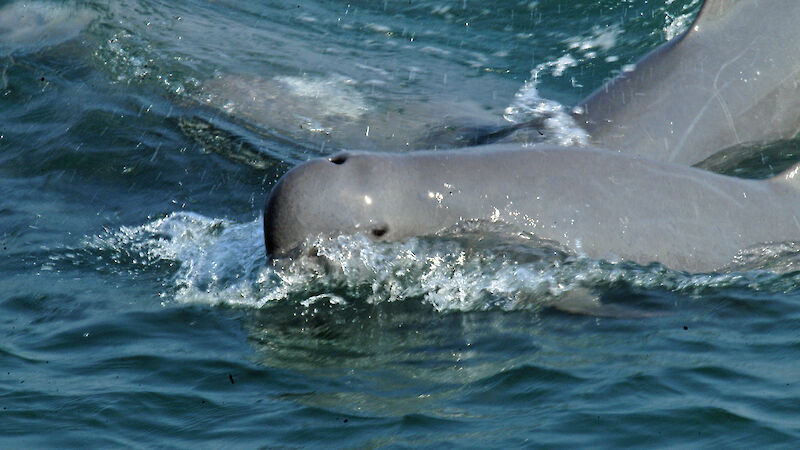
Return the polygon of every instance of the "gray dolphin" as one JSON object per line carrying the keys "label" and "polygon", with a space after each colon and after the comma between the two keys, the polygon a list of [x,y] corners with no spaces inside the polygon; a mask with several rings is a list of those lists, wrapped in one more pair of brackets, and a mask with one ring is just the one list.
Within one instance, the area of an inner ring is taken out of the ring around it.
{"label": "gray dolphin", "polygon": [[689,167],[730,146],[791,138],[797,134],[800,117],[800,59],[790,57],[800,43],[800,3],[796,0],[706,0],[691,30],[645,57],[633,70],[611,81],[578,105],[576,116],[591,134],[594,144],[614,151],[545,146],[492,145],[458,151],[403,154],[342,153],[328,159],[313,160],[288,172],[272,191],[265,210],[264,224],[267,253],[281,255],[310,235],[362,232],[378,240],[396,240],[411,236],[432,234],[465,220],[502,221],[593,258],[620,258],[640,263],[658,261],[673,269],[704,272],[725,267],[742,249],[766,243],[796,241],[800,236],[800,165],[768,180],[742,180]]}
{"label": "gray dolphin", "polygon": [[693,165],[726,148],[744,144],[756,144],[795,137],[800,129],[800,17],[800,3],[796,0],[705,0],[701,10],[690,28],[681,36],[659,47],[637,63],[634,70],[623,74],[602,86],[577,106],[574,116],[591,135],[593,145],[670,162]]}
{"label": "gray dolphin", "polygon": [[709,271],[728,265],[739,251],[758,244],[800,240],[800,165],[769,180],[744,180],[693,168],[610,151],[542,145],[526,148],[505,143],[443,152],[424,151],[402,154],[372,153],[340,153],[328,159],[315,159],[290,170],[273,189],[264,212],[264,229],[267,252],[275,257],[285,253],[309,236],[360,232],[376,240],[398,240],[409,236],[430,235],[463,221],[499,221],[532,233],[539,238],[556,241],[575,252],[594,258],[619,258],[640,263],[660,262],[676,270]]}

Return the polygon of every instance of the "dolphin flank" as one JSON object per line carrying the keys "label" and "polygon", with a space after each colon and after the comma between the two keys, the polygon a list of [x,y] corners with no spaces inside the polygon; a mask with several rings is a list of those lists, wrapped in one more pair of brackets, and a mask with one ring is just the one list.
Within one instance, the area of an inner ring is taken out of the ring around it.
{"label": "dolphin flank", "polygon": [[328,159],[315,159],[290,170],[274,188],[265,209],[264,228],[267,253],[278,257],[311,235],[363,233],[375,240],[398,240],[409,236],[430,235],[464,220],[502,221],[593,258],[620,258],[644,264],[657,261],[671,268],[690,271],[711,271],[730,263],[740,250],[760,244],[800,239],[800,165],[769,180],[748,180],[711,173],[703,170],[610,151],[540,145],[529,148],[502,144],[440,152],[424,151],[402,154],[370,153],[340,153]]}
{"label": "dolphin flank", "polygon": [[792,58],[800,44],[800,3],[796,0],[706,0],[690,30],[647,55],[634,69],[605,84],[577,106],[574,116],[590,134],[593,145],[607,150],[551,146],[487,145],[454,151],[401,154],[344,153],[307,162],[288,172],[272,191],[265,209],[264,226],[267,254],[281,256],[308,237],[320,234],[363,233],[376,240],[397,240],[411,236],[435,234],[462,221],[499,221],[593,258],[622,259],[642,263],[659,262],[671,268],[696,272],[724,268],[743,250],[760,245],[800,240],[800,164],[768,180],[743,180],[690,167],[729,147],[793,138],[800,128],[800,58]]}

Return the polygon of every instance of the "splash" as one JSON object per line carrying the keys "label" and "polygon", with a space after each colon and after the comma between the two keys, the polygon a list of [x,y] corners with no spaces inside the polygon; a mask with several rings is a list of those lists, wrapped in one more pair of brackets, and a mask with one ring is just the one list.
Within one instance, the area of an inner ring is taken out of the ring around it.
{"label": "splash", "polygon": [[[590,137],[573,119],[562,104],[542,97],[537,88],[538,83],[545,77],[559,78],[567,75],[573,69],[602,57],[606,63],[617,63],[621,57],[610,53],[618,44],[623,31],[619,25],[603,26],[594,26],[588,33],[570,37],[562,41],[565,46],[562,54],[538,64],[531,71],[531,77],[516,94],[511,104],[506,108],[504,116],[511,123],[536,122],[543,122],[547,132],[544,140],[561,145],[587,145]],[[667,41],[681,34],[688,28],[696,14],[696,8],[700,0],[694,0],[682,6],[680,13],[672,14],[668,9],[674,0],[668,0],[664,10],[666,25],[662,28]],[[633,70],[634,66],[629,64],[621,67],[622,72]],[[543,140],[533,136],[522,136],[522,141],[529,137],[531,141]],[[573,86],[580,87],[580,83],[572,76],[571,81]]]}
{"label": "splash", "polygon": [[534,73],[532,79],[525,82],[524,86],[516,93],[512,102],[504,111],[504,118],[513,124],[522,123],[530,121],[535,122],[542,121],[546,130],[542,132],[546,141],[564,146],[576,145],[581,147],[589,144],[589,134],[577,124],[563,105],[555,101],[544,98],[540,96],[536,87],[539,73]]}
{"label": "splash", "polygon": [[[692,0],[689,4],[683,5],[680,13],[673,15],[669,11],[665,11],[665,21],[666,23],[663,29],[664,34],[667,41],[671,40],[686,31],[691,24],[696,14],[693,9],[699,4],[700,0]],[[675,0],[668,0],[665,6],[669,7]]]}
{"label": "splash", "polygon": [[775,245],[747,252],[725,273],[694,274],[672,271],[658,264],[643,266],[625,262],[597,260],[567,253],[551,242],[543,242],[530,235],[509,230],[498,224],[472,223],[462,224],[439,236],[410,239],[395,243],[376,243],[361,235],[310,238],[298,250],[295,258],[268,262],[264,254],[261,220],[241,223],[184,212],[178,212],[137,227],[124,227],[87,240],[87,247],[114,253],[113,264],[178,268],[165,277],[163,297],[166,302],[221,304],[250,308],[260,308],[282,302],[298,304],[310,310],[321,304],[333,306],[410,301],[424,303],[438,312],[493,310],[538,310],[549,305],[564,293],[589,290],[600,293],[620,284],[632,289],[676,292],[686,295],[699,295],[710,289],[791,290],[798,285],[799,274],[781,272],[780,267],[796,268],[797,246]]}
{"label": "splash", "polygon": [[115,265],[146,267],[160,266],[177,267],[177,271],[165,281],[166,292],[161,293],[163,297],[173,296],[177,301],[201,301],[209,303],[237,303],[236,298],[251,297],[249,283],[240,281],[255,278],[264,266],[265,259],[258,221],[239,225],[223,219],[211,218],[188,212],[176,212],[143,225],[132,227],[123,226],[118,231],[110,231],[87,240],[86,247],[110,254],[109,260]]}
{"label": "splash", "polygon": [[[595,26],[588,35],[571,37],[566,40],[569,50],[577,51],[583,54],[583,58],[591,59],[597,57],[597,50],[608,52],[617,45],[618,38],[622,32],[618,26],[612,25],[613,26],[601,27]],[[558,62],[545,63],[544,66],[554,66],[558,69]]]}
{"label": "splash", "polygon": [[[569,50],[555,59],[538,64],[531,72],[531,77],[516,94],[511,104],[505,109],[504,118],[513,123],[521,123],[529,121],[543,122],[547,132],[542,132],[546,141],[565,146],[584,146],[589,144],[589,135],[574,121],[564,105],[540,96],[537,85],[543,76],[562,77],[569,70],[586,61],[598,58],[598,51],[607,54],[616,44],[621,31],[616,25],[607,27],[594,27],[588,35],[570,37],[564,42]],[[569,52],[578,53],[577,57]],[[573,79],[573,84],[578,83]]]}
{"label": "splash", "polygon": [[134,83],[154,82],[162,87],[168,92],[176,96],[183,96],[189,94],[195,94],[200,90],[201,82],[193,76],[183,74],[168,63],[165,64],[164,59],[152,45],[147,45],[145,38],[126,30],[122,30],[113,34],[93,52],[97,59],[115,78],[117,82],[129,84]]}

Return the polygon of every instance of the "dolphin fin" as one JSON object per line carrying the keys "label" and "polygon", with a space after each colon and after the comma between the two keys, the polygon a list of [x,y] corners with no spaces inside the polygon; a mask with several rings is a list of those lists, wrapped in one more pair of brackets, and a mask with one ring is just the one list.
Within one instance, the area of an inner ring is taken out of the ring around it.
{"label": "dolphin fin", "polygon": [[636,63],[634,69],[623,73],[602,86],[577,105],[573,116],[588,132],[594,145],[663,161],[689,165],[697,164],[721,150],[734,146],[793,138],[800,128],[800,59],[793,57],[800,39],[800,3],[796,0],[772,0],[765,2],[750,0],[706,0],[691,27],[680,36],[660,46]]}

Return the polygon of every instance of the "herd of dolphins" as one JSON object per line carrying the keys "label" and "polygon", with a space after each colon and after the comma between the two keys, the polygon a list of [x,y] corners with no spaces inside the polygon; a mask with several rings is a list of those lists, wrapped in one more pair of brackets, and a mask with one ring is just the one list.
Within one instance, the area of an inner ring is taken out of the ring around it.
{"label": "herd of dolphins", "polygon": [[574,108],[573,117],[591,136],[591,148],[549,145],[491,144],[454,150],[399,153],[341,152],[328,158],[313,159],[287,172],[272,190],[263,213],[266,253],[273,258],[285,256],[310,236],[361,233],[376,241],[395,241],[410,237],[432,235],[466,221],[500,222],[591,258],[630,261],[641,264],[657,262],[677,271],[704,272],[722,269],[746,248],[773,243],[800,242],[800,163],[769,179],[753,180],[727,176],[694,167],[722,150],[795,138],[800,128],[800,3],[796,0],[706,0],[688,31],[653,51],[629,70],[602,86]]}

